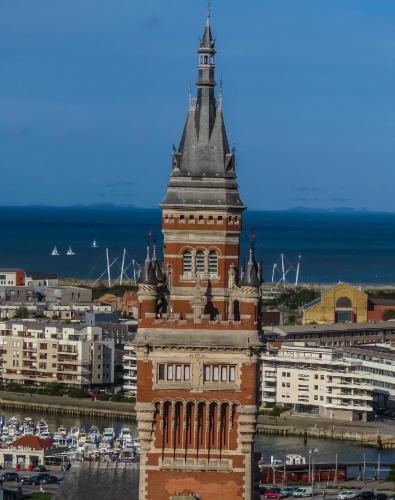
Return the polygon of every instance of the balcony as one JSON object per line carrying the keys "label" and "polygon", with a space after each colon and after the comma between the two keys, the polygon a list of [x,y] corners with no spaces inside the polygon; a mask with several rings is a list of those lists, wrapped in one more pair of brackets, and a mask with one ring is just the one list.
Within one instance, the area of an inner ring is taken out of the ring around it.
{"label": "balcony", "polygon": [[344,381],[340,382],[332,382],[334,381],[326,383],[327,387],[341,388],[358,389],[368,390],[372,390],[372,388],[369,384],[365,383],[349,382],[345,383]]}
{"label": "balcony", "polygon": [[325,402],[324,407],[330,409],[348,410],[359,411],[373,411],[373,409],[371,406],[367,405],[350,404],[345,402],[340,404],[334,403],[326,403]]}
{"label": "balcony", "polygon": [[325,396],[334,399],[355,400],[361,400],[370,401],[372,400],[372,396],[368,394],[364,395],[358,394],[344,394],[338,393],[340,394],[332,393],[326,393]]}
{"label": "balcony", "polygon": [[271,395],[262,395],[262,402],[274,403],[278,400],[276,398]]}

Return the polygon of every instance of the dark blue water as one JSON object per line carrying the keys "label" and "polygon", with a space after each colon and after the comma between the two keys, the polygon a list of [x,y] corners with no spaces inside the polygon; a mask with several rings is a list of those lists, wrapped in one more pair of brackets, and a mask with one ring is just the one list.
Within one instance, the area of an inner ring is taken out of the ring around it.
{"label": "dark blue water", "polygon": [[[339,280],[357,283],[395,283],[395,214],[343,213],[263,212],[247,211],[245,215],[243,249],[248,245],[248,233],[255,232],[257,252],[263,259],[266,280],[271,279],[272,266],[282,252],[286,255],[287,261],[295,267],[297,256],[302,254],[301,280],[305,282],[335,282]],[[119,255],[125,246],[129,257],[141,262],[144,258],[146,236],[148,231],[153,231],[160,247],[161,241],[160,227],[161,219],[159,210],[120,209],[56,208],[0,208],[0,266],[19,267],[32,271],[47,271],[56,273],[62,277],[97,278],[105,268],[105,247],[109,247],[112,257]],[[64,253],[59,257],[50,257],[50,251],[55,244]],[[76,253],[74,257],[63,255],[70,244]],[[101,247],[97,249],[89,248],[94,237]],[[114,276],[120,271],[116,263],[113,268]],[[295,276],[289,273],[290,281]]]}

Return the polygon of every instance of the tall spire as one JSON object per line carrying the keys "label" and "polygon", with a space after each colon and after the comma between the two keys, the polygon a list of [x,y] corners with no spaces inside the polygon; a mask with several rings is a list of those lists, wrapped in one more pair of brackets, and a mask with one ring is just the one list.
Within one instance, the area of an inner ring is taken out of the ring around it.
{"label": "tall spire", "polygon": [[152,285],[156,285],[157,282],[154,270],[152,266],[151,260],[150,257],[150,251],[149,240],[147,243],[146,253],[146,257],[140,276],[139,283],[147,284]]}
{"label": "tall spire", "polygon": [[172,173],[165,198],[160,207],[197,207],[244,210],[244,206],[239,196],[235,172],[235,157],[229,146],[220,101],[215,94],[215,40],[213,36],[211,24],[211,10],[209,4],[207,17],[198,51],[198,72],[196,97],[190,96],[189,103],[189,111],[180,144],[177,150],[173,152]]}
{"label": "tall spire", "polygon": [[255,235],[251,237],[249,255],[249,259],[244,273],[240,282],[240,286],[246,286],[259,287],[261,283],[259,268],[255,258]]}

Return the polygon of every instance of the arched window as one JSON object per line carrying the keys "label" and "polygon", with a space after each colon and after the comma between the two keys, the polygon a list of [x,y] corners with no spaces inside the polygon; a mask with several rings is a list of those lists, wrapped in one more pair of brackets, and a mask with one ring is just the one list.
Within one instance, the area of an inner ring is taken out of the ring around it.
{"label": "arched window", "polygon": [[347,297],[341,297],[337,300],[336,305],[336,307],[339,308],[351,308],[352,306],[351,300]]}
{"label": "arched window", "polygon": [[209,256],[209,260],[208,264],[209,268],[209,273],[210,277],[217,276],[218,274],[218,255],[216,251],[210,251]]}
{"label": "arched window", "polygon": [[196,254],[196,273],[204,273],[205,271],[205,256],[203,251],[198,251]]}
{"label": "arched window", "polygon": [[207,64],[208,62],[208,56],[204,56],[204,64]]}
{"label": "arched window", "polygon": [[191,277],[190,276],[192,272],[192,252],[189,250],[188,250],[184,252],[183,257],[183,275],[189,277]]}

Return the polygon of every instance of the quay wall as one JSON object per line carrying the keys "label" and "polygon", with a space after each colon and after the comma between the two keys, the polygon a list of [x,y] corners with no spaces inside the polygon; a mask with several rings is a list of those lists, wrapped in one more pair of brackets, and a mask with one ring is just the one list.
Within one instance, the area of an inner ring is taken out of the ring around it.
{"label": "quay wall", "polygon": [[0,391],[0,408],[14,409],[24,413],[37,411],[52,414],[62,414],[72,416],[86,416],[104,418],[116,418],[133,421],[136,419],[134,404],[103,401],[94,401],[67,397],[47,396],[39,395],[35,394],[15,393]]}
{"label": "quay wall", "polygon": [[343,431],[334,431],[317,427],[305,427],[278,425],[274,425],[258,423],[257,428],[257,433],[261,434],[283,436],[296,436],[307,440],[309,438],[328,439],[354,441],[369,446],[376,447],[380,449],[395,449],[395,435],[384,435],[351,431],[347,430]]}

